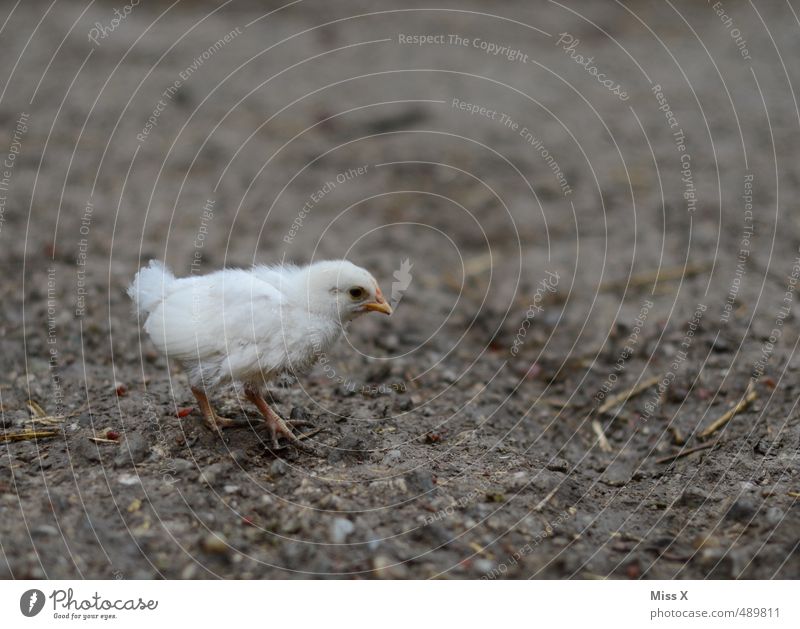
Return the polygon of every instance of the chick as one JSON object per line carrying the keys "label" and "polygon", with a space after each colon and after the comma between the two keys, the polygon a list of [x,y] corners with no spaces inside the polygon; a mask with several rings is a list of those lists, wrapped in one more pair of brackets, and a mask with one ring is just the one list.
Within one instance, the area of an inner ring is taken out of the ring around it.
{"label": "chick", "polygon": [[183,365],[207,426],[216,431],[238,424],[233,420],[218,416],[206,394],[224,385],[241,385],[247,399],[257,407],[267,423],[275,448],[281,435],[299,447],[300,442],[283,419],[269,407],[262,394],[267,383],[285,373],[301,373],[308,370],[341,336],[344,324],[367,312],[393,313],[375,279],[364,269],[344,260],[318,262],[302,267],[292,265],[256,266],[250,269],[225,269],[202,276],[177,278],[160,262],[152,261],[138,272],[127,290],[140,316],[145,319],[144,329],[160,351]]}

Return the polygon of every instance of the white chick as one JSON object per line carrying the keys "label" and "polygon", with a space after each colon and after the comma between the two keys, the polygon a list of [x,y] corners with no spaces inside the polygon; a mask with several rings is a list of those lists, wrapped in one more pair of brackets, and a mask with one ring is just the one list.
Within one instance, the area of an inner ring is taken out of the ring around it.
{"label": "white chick", "polygon": [[218,416],[209,402],[207,392],[226,384],[242,385],[246,398],[256,405],[269,427],[274,447],[278,447],[278,437],[283,436],[297,446],[301,445],[285,421],[268,406],[261,393],[268,382],[285,372],[298,373],[308,370],[341,336],[344,324],[367,312],[393,313],[375,279],[364,269],[344,260],[318,262],[307,266],[256,266],[251,269],[224,269],[207,275],[176,278],[161,262],[153,261],[138,272],[128,291],[140,315],[145,318],[144,329],[161,352],[182,364],[188,374],[192,392],[198,401],[206,425],[215,430],[237,425],[236,421]]}

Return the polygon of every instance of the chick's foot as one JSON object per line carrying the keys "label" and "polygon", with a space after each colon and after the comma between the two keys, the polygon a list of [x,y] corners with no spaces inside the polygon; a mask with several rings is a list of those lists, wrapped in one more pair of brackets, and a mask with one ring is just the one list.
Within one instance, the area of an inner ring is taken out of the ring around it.
{"label": "chick's foot", "polygon": [[[285,421],[272,410],[259,392],[248,389],[245,392],[246,397],[256,406],[264,418],[266,424],[269,429],[273,448],[280,449],[279,437],[283,436],[293,445],[299,449],[308,453],[317,454],[314,449],[301,441],[292,431]],[[301,419],[296,425],[303,423]]]}
{"label": "chick's foot", "polygon": [[205,391],[196,387],[192,387],[191,390],[198,402],[203,418],[204,423],[207,427],[216,432],[221,432],[221,430],[226,428],[241,427],[247,424],[243,422],[223,417],[218,415],[211,405]]}

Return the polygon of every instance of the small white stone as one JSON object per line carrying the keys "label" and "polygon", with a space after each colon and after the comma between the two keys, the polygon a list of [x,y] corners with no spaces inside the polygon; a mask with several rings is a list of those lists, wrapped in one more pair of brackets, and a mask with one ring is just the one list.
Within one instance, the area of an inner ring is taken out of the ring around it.
{"label": "small white stone", "polygon": [[139,477],[135,475],[129,474],[123,474],[119,476],[118,481],[121,485],[130,486],[136,485],[142,483]]}
{"label": "small white stone", "polygon": [[349,520],[345,518],[335,518],[331,524],[330,529],[330,538],[333,543],[340,544],[344,543],[346,539],[355,529],[355,525]]}

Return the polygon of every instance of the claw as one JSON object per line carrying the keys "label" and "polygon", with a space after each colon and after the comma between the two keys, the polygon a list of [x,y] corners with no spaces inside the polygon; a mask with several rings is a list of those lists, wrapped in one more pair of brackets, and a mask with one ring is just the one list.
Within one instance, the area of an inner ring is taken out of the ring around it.
{"label": "claw", "polygon": [[204,424],[210,429],[220,435],[223,429],[246,426],[247,424],[240,421],[219,416],[211,405],[205,392],[201,389],[192,386],[192,392],[195,396],[198,402],[203,418]]}
{"label": "claw", "polygon": [[302,442],[301,439],[307,438],[316,432],[299,437],[295,435],[287,424],[288,423],[273,412],[264,417],[269,428],[274,449],[280,449],[279,439],[280,436],[284,437],[295,447],[304,452],[317,455],[318,453],[310,446]]}
{"label": "claw", "polygon": [[310,426],[314,425],[313,422],[306,420],[284,420],[286,425],[292,428],[296,428],[304,426]]}
{"label": "claw", "polygon": [[215,413],[212,419],[204,419],[204,423],[210,428],[217,431],[228,428],[248,427],[248,423],[243,421],[219,416]]}
{"label": "claw", "polygon": [[[299,426],[308,423],[304,420],[290,420],[288,423],[275,413],[269,406],[261,395],[257,391],[249,390],[245,390],[245,395],[260,411],[269,429],[273,448],[276,450],[280,449],[279,437],[284,437],[295,447],[300,450],[310,454],[318,455],[318,453],[311,447],[303,443],[292,431],[288,424]],[[304,438],[306,438],[311,435],[305,435]]]}
{"label": "claw", "polygon": [[[291,444],[298,449],[309,454],[320,456],[314,448],[300,441],[309,438],[322,430],[321,428],[297,437],[292,431],[290,426],[301,426],[311,424],[305,420],[295,420],[285,421],[281,418],[269,407],[264,399],[256,392],[246,391],[247,398],[256,405],[263,416],[270,432],[272,446],[274,450],[282,449],[278,438],[283,437]],[[205,425],[222,437],[222,430],[230,428],[253,426],[248,420],[236,420],[219,416],[212,407],[205,392],[201,389],[192,387],[192,391],[198,401]]]}

